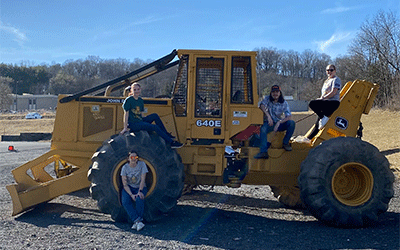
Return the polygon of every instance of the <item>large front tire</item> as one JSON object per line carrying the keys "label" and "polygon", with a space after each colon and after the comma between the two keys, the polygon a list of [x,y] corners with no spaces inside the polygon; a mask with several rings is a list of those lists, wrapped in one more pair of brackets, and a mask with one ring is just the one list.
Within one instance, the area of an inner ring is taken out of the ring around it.
{"label": "large front tire", "polygon": [[301,165],[301,172],[298,179],[301,192],[301,197],[305,205],[314,216],[321,221],[327,224],[338,227],[361,227],[373,224],[378,220],[378,215],[384,213],[388,208],[388,204],[394,193],[393,189],[394,175],[390,170],[388,160],[381,154],[377,148],[366,142],[359,139],[348,137],[339,137],[324,142],[320,145],[310,151],[306,159]]}
{"label": "large front tire", "polygon": [[146,177],[146,182],[148,190],[145,200],[145,208],[144,219],[147,221],[153,221],[158,219],[165,213],[169,212],[176,204],[182,193],[184,182],[184,169],[180,157],[176,152],[166,145],[164,140],[155,134],[149,134],[146,130],[133,133],[126,133],[123,135],[117,135],[112,137],[101,146],[92,157],[92,165],[89,170],[88,174],[88,178],[91,183],[90,192],[93,199],[97,200],[99,209],[103,212],[111,214],[112,219],[119,222],[126,221],[128,217],[120,201],[121,182],[120,173],[122,167],[127,161],[127,156],[130,151],[134,151],[138,153],[140,160],[145,162],[149,171]]}

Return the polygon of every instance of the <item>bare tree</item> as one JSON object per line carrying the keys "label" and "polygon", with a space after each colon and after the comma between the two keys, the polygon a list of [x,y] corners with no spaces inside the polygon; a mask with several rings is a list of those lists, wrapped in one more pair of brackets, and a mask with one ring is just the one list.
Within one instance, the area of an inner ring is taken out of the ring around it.
{"label": "bare tree", "polygon": [[9,109],[12,102],[11,92],[12,93],[10,86],[11,83],[13,83],[13,79],[9,77],[4,77],[0,76],[0,109],[2,110],[7,109],[5,110]]}
{"label": "bare tree", "polygon": [[398,17],[392,12],[387,13],[380,11],[371,21],[367,20],[361,27],[359,33],[349,48],[350,58],[352,62],[348,64],[351,72],[360,72],[360,77],[366,78],[371,81],[378,83],[381,87],[377,99],[378,106],[386,106],[390,105],[400,97],[400,84],[398,80],[400,77],[400,22]]}
{"label": "bare tree", "polygon": [[54,94],[72,94],[82,90],[82,85],[78,84],[76,79],[74,76],[67,74],[62,71],[59,71],[54,77],[50,79],[50,92]]}
{"label": "bare tree", "polygon": [[272,72],[278,74],[280,73],[279,69],[280,61],[281,54],[278,52],[276,48],[262,48],[260,49],[256,49],[257,53],[257,67],[265,72]]}

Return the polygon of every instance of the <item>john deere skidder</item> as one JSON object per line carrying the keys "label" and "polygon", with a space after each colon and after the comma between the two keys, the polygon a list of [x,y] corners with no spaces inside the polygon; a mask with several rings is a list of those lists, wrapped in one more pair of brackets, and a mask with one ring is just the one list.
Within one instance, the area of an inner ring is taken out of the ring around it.
{"label": "john deere skidder", "polygon": [[[58,196],[88,187],[100,210],[111,215],[113,219],[119,221],[127,218],[120,202],[120,171],[127,158],[128,151],[134,150],[147,165],[149,172],[146,182],[149,189],[146,199],[146,221],[155,220],[175,206],[184,189],[199,185],[226,185],[237,188],[243,183],[253,185],[270,185],[278,200],[288,206],[304,206],[318,219],[330,225],[344,227],[361,227],[377,221],[378,215],[386,211],[393,192],[394,177],[389,168],[388,160],[372,145],[355,137],[360,129],[361,114],[368,114],[378,91],[378,85],[366,81],[356,80],[345,84],[341,91],[341,103],[328,122],[308,144],[292,137],[291,143],[293,150],[289,152],[281,148],[283,132],[273,136],[268,159],[253,159],[254,155],[259,152],[257,135],[264,118],[258,107],[255,52],[231,51],[174,50],[171,54],[121,77],[74,95],[59,95],[58,104],[50,151],[12,171],[16,184],[6,186],[13,200],[13,216],[36,205],[50,200]],[[110,93],[128,93],[121,91],[132,83],[177,65],[177,75],[172,92],[172,98],[145,98],[146,113],[158,113],[169,131],[186,146],[176,150],[172,149],[157,134],[144,131],[119,135],[123,127],[123,110],[121,105],[127,94],[122,94],[118,97]]]}

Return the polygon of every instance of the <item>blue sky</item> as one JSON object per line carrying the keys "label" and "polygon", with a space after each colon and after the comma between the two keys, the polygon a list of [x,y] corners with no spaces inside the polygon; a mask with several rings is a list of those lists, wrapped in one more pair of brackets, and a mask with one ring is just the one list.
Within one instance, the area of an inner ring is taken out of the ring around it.
{"label": "blue sky", "polygon": [[273,47],[278,49],[302,52],[307,49],[325,53],[334,58],[340,55],[344,55],[363,22],[374,17],[381,10],[386,12],[390,10],[400,15],[400,0],[389,0],[361,1],[357,0],[335,1],[302,1],[296,0],[276,1],[217,1],[188,0],[184,1],[166,0],[128,1],[78,0],[0,0],[0,63],[19,64],[23,62],[36,65],[44,63],[48,64],[63,63],[67,60],[84,59],[88,56],[98,56],[103,59],[112,59],[123,58],[132,61],[136,58],[144,60],[157,59],[169,53],[174,49],[195,49],[252,50],[263,47]]}

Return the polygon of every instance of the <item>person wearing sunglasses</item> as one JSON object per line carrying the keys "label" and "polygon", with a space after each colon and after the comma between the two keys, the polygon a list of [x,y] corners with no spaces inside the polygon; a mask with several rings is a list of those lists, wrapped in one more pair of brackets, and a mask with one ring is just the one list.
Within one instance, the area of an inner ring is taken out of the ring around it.
{"label": "person wearing sunglasses", "polygon": [[121,197],[122,204],[128,215],[133,223],[132,229],[139,231],[145,226],[143,222],[144,208],[144,200],[147,193],[147,189],[145,181],[148,170],[145,163],[142,161],[140,161],[137,153],[132,151],[133,152],[129,152],[128,158],[128,162],[123,165],[121,172],[121,176],[123,187]]}
{"label": "person wearing sunglasses", "polygon": [[[124,101],[122,106],[124,110],[124,114],[123,118],[124,126],[123,130],[120,133],[121,135],[130,130],[134,132],[142,130],[149,131],[154,131],[161,137],[165,140],[165,142],[171,146],[171,148],[179,148],[184,145],[178,141],[173,140],[175,137],[170,134],[166,129],[158,114],[154,113],[144,116],[142,114],[144,110],[144,100],[140,97],[141,91],[141,87],[139,83],[136,82],[131,85],[130,89],[130,94]],[[155,122],[155,124],[151,123]]]}
{"label": "person wearing sunglasses", "polygon": [[340,105],[340,96],[341,82],[340,78],[336,76],[336,66],[331,64],[326,67],[326,72],[328,77],[325,81],[322,87],[321,92],[321,97],[315,100],[310,101],[309,105],[310,109],[314,111],[317,114],[318,118],[313,131],[309,134],[308,139],[312,139],[316,135],[320,129],[324,127],[327,122],[328,122],[329,118],[333,113]]}

